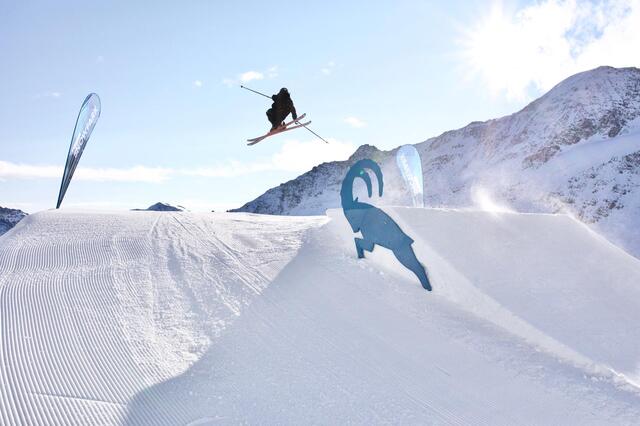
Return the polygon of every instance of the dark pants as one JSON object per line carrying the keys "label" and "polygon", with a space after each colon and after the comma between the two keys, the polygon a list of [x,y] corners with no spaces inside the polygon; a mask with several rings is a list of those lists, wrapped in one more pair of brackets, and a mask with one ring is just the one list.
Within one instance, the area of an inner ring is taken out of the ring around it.
{"label": "dark pants", "polygon": [[275,108],[270,108],[266,113],[267,116],[269,121],[272,125],[272,130],[278,127],[284,120],[289,113],[287,112],[285,113],[281,111],[277,111],[273,109]]}

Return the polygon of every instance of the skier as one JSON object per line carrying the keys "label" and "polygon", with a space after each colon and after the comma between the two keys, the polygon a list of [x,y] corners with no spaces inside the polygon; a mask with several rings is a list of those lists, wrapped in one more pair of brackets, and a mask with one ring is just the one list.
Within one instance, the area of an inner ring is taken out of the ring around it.
{"label": "skier", "polygon": [[[273,100],[272,107],[266,113],[267,116],[272,126],[268,133],[257,138],[247,139],[247,145],[254,145],[267,138],[273,135],[303,127],[307,130],[326,143],[330,143],[307,127],[312,121],[301,122],[307,114],[298,115],[287,88],[281,88],[277,94],[270,96],[244,86],[239,87],[269,99]],[[289,122],[284,122],[284,120],[291,112],[293,120]]]}
{"label": "skier", "polygon": [[274,102],[269,110],[267,110],[266,114],[272,126],[270,131],[273,131],[284,125],[284,119],[291,113],[294,121],[297,122],[298,119],[295,107],[287,88],[281,88],[277,95],[272,95],[271,98]]}

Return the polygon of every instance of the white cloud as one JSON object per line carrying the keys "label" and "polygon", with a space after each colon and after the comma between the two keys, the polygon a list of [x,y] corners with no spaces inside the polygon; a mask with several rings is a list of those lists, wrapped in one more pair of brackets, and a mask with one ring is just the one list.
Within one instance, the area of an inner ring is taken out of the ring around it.
{"label": "white cloud", "polygon": [[271,66],[267,71],[267,77],[270,78],[274,78],[278,76],[278,67],[276,66]]}
{"label": "white cloud", "polygon": [[249,82],[255,80],[260,80],[264,79],[264,77],[263,73],[255,71],[248,71],[239,75],[239,80],[244,83]]}
{"label": "white cloud", "polygon": [[[163,182],[168,179],[171,173],[171,169],[140,166],[136,166],[128,169],[106,168],[87,168],[79,167],[74,174],[74,180],[107,181],[148,182],[155,183]],[[42,165],[18,164],[4,161],[0,161],[0,179],[21,179],[50,178],[61,179],[63,171],[63,167],[58,166]]]}
{"label": "white cloud", "polygon": [[326,75],[330,75],[332,73],[335,66],[335,62],[333,61],[329,61],[322,69],[321,67],[321,72]]}
{"label": "white cloud", "polygon": [[194,80],[193,82],[193,86],[197,88],[199,88],[203,86],[203,82],[200,80]]}
{"label": "white cloud", "polygon": [[62,206],[68,208],[91,209],[105,209],[128,210],[132,208],[136,208],[137,206],[130,203],[125,202],[109,201],[111,200],[103,201],[97,201],[65,201]]}
{"label": "white cloud", "polygon": [[172,174],[172,170],[167,168],[139,166],[126,169],[108,168],[78,168],[73,179],[96,181],[109,181],[159,183],[163,182],[169,179],[170,175]]}
{"label": "white cloud", "polygon": [[302,173],[323,162],[345,160],[357,149],[353,144],[330,139],[329,145],[314,139],[306,141],[291,140],[284,143],[279,151],[269,158],[246,163],[233,160],[230,160],[223,164],[207,167],[203,167],[180,171],[184,175],[207,177],[232,177],[269,171],[280,171]]}
{"label": "white cloud", "polygon": [[[323,162],[347,159],[357,149],[353,144],[330,139],[330,144],[314,139],[305,141],[291,140],[284,142],[279,151],[269,157],[250,162],[243,162],[235,160],[230,160],[217,165],[184,169],[179,169],[139,166],[121,169],[117,168],[87,168],[79,167],[74,174],[74,180],[113,182],[130,182],[161,183],[179,176],[194,176],[210,178],[227,178],[270,171],[291,172],[302,173]],[[61,179],[63,168],[59,166],[20,164],[13,163],[0,160],[0,180],[45,178],[50,179]]]}
{"label": "white cloud", "polygon": [[513,11],[506,10],[501,1],[494,1],[489,13],[469,29],[463,31],[462,49],[463,65],[466,69],[469,77],[479,77],[494,94],[504,94],[511,99],[524,99],[530,86],[544,92],[571,74],[605,65],[620,67],[627,66],[637,66],[640,62],[640,0],[606,0],[596,3],[580,0],[547,0]]}
{"label": "white cloud", "polygon": [[351,126],[355,128],[361,128],[366,126],[366,122],[356,117],[352,116],[348,117],[346,117],[343,121]]}
{"label": "white cloud", "polygon": [[4,199],[1,206],[8,208],[17,209],[18,209],[30,214],[34,211],[34,209],[38,207],[37,205],[31,202],[27,202],[11,201]]}
{"label": "white cloud", "polygon": [[245,163],[234,160],[229,160],[223,164],[211,166],[183,169],[179,172],[184,175],[212,178],[225,177],[232,177],[256,173],[269,170],[270,166],[268,162],[261,162]]}
{"label": "white cloud", "polygon": [[0,161],[0,178],[5,179],[10,179],[49,178],[56,177],[61,178],[63,169],[57,166],[37,166],[25,164],[17,164],[4,161]]}
{"label": "white cloud", "polygon": [[265,70],[264,72],[251,70],[237,75],[236,78],[224,78],[221,82],[228,87],[232,87],[240,83],[247,83],[251,81],[258,80],[262,80],[266,78],[272,79],[278,77],[278,67],[274,65]]}
{"label": "white cloud", "polygon": [[280,170],[296,172],[306,172],[314,166],[324,162],[345,160],[354,152],[356,148],[353,144],[346,142],[342,142],[332,139],[326,144],[316,139],[303,142],[294,140],[285,142],[280,151],[273,156],[271,161],[275,169]]}
{"label": "white cloud", "polygon": [[52,98],[56,99],[61,97],[62,93],[58,91],[49,91],[45,92],[39,93],[34,96],[36,99],[43,98]]}

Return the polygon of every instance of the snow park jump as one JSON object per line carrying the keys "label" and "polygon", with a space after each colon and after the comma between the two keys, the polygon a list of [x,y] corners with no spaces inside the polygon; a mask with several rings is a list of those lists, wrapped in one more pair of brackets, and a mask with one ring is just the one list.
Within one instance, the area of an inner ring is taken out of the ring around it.
{"label": "snow park jump", "polygon": [[439,426],[640,426],[640,118],[640,0],[544,0],[464,2],[344,2],[333,0],[295,4],[208,1],[108,2],[60,0],[52,7],[45,2],[5,1],[0,8],[0,148],[0,426],[428,425]]}

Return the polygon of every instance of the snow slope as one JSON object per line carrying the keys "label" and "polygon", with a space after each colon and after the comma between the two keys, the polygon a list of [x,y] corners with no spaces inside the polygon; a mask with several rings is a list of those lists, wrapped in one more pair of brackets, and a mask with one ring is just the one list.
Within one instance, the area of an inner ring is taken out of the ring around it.
{"label": "snow slope", "polygon": [[429,294],[386,250],[378,248],[364,260],[356,260],[351,230],[338,209],[323,217],[283,217],[254,215],[133,212],[105,214],[57,211],[31,215],[0,239],[0,379],[0,424],[193,424],[237,423],[580,424],[635,424],[640,416],[640,262],[568,216],[427,209],[391,208],[385,209],[415,241],[414,249],[428,269],[435,290]]}
{"label": "snow slope", "polygon": [[284,265],[292,259],[301,243],[302,231],[324,222],[323,218],[303,218],[296,220],[246,215],[187,214],[166,212],[72,213],[63,210],[44,212],[29,216],[0,239],[0,314],[2,366],[0,388],[0,424],[112,424],[123,420],[129,401],[138,391],[187,370],[225,328],[270,282]]}

